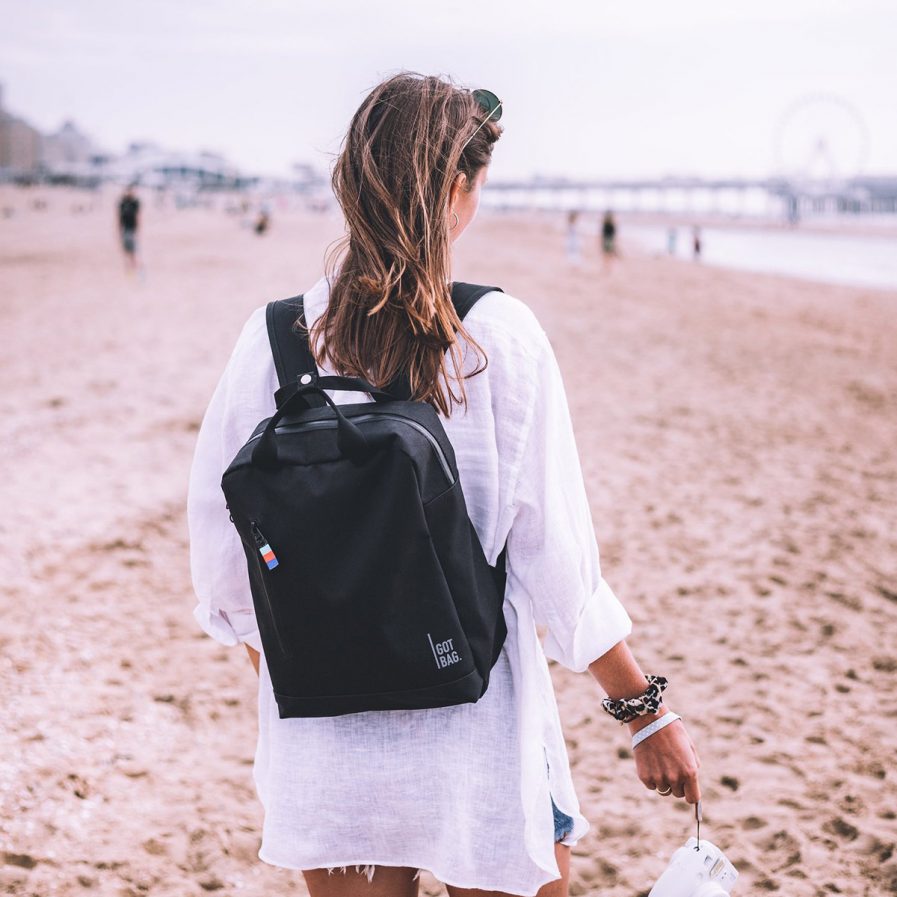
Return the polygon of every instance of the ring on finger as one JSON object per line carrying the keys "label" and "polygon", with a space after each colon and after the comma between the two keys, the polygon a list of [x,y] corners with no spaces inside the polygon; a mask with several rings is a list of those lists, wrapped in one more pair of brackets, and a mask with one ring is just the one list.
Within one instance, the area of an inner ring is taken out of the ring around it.
{"label": "ring on finger", "polygon": [[664,791],[662,791],[658,790],[657,794],[664,796],[668,795],[671,793],[672,789],[673,788],[669,787]]}

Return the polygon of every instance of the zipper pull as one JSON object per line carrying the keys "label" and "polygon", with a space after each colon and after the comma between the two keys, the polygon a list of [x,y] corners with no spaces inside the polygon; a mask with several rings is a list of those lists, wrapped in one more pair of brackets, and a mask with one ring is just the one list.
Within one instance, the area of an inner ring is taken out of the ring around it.
{"label": "zipper pull", "polygon": [[228,510],[229,514],[229,518],[231,523],[235,523],[235,521],[232,512],[230,511],[229,504],[226,504],[226,509]]}
{"label": "zipper pull", "polygon": [[278,566],[279,562],[270,546],[255,522],[251,522],[250,526],[253,538],[261,556],[267,565],[269,570],[272,570]]}

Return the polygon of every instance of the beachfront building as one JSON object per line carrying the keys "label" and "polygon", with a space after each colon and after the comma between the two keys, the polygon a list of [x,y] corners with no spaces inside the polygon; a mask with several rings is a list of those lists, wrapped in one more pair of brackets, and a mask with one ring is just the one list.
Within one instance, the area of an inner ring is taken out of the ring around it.
{"label": "beachfront building", "polygon": [[79,130],[75,123],[70,120],[64,123],[56,132],[43,138],[42,161],[45,168],[54,173],[80,172],[95,165],[97,156],[101,155],[88,136]]}
{"label": "beachfront building", "polygon": [[189,192],[204,190],[229,189],[242,187],[244,179],[238,169],[217,153],[203,151],[194,153],[166,150],[151,141],[131,142],[123,155],[111,161],[106,172],[107,176],[122,183],[136,183],[148,187]]}
{"label": "beachfront building", "polygon": [[42,135],[22,119],[12,115],[4,107],[3,85],[0,85],[0,176],[22,177],[37,174],[41,166]]}

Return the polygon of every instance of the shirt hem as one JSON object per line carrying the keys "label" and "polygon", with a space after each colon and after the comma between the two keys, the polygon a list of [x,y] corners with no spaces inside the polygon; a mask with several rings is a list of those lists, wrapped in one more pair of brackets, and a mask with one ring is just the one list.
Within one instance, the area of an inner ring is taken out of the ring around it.
{"label": "shirt hem", "polygon": [[[535,886],[535,890],[528,890],[521,883],[494,882],[488,883],[467,881],[451,876],[445,876],[437,869],[424,864],[402,861],[385,862],[381,860],[363,859],[334,859],[318,860],[304,866],[269,858],[263,849],[259,849],[258,858],[272,866],[298,871],[334,867],[366,866],[373,865],[422,869],[432,875],[442,884],[464,889],[495,891],[518,894],[522,897],[534,897],[545,884],[559,880],[560,876],[550,876]],[[539,866],[535,867],[542,871],[548,871]]]}

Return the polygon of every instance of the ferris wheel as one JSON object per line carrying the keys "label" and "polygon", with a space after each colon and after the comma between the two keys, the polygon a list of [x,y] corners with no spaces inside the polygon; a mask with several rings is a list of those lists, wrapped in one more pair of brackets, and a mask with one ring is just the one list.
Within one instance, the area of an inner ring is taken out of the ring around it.
{"label": "ferris wheel", "polygon": [[799,99],[786,109],[777,123],[775,134],[775,160],[779,175],[790,179],[807,180],[841,181],[859,175],[865,166],[869,150],[869,134],[862,116],[850,102],[838,96],[827,94],[812,94]]}

